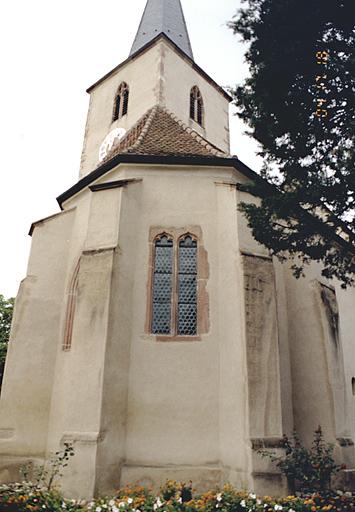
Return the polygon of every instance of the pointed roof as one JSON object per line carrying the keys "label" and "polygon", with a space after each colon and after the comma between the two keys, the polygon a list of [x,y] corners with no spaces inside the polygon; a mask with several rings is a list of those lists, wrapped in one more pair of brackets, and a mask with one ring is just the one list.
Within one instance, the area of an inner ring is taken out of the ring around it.
{"label": "pointed roof", "polygon": [[193,59],[193,55],[185,20],[180,0],[148,0],[139,26],[137,34],[130,52],[130,56],[138,51],[157,36],[162,33],[172,40],[187,56]]}
{"label": "pointed roof", "polygon": [[112,147],[105,160],[108,161],[117,155],[122,154],[151,155],[170,156],[175,155],[208,156],[227,157],[228,155],[207,141],[195,131],[187,126],[172,113],[160,106],[155,106],[143,115],[131,129],[127,132],[125,136]]}

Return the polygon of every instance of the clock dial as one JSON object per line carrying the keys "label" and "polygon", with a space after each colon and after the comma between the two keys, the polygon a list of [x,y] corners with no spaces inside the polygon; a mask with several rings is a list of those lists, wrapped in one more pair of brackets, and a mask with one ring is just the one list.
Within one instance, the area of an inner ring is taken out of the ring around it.
{"label": "clock dial", "polygon": [[115,128],[107,135],[100,146],[99,151],[99,161],[101,162],[104,160],[111,150],[116,142],[122,139],[126,133],[126,130],[123,128]]}

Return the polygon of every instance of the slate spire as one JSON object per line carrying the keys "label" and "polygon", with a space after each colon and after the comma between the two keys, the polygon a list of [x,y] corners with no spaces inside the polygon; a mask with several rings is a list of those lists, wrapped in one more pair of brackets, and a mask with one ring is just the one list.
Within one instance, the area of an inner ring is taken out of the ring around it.
{"label": "slate spire", "polygon": [[168,37],[188,56],[193,60],[193,55],[188,33],[184,16],[180,0],[148,0],[131,50],[130,56],[139,50],[161,33],[163,33]]}

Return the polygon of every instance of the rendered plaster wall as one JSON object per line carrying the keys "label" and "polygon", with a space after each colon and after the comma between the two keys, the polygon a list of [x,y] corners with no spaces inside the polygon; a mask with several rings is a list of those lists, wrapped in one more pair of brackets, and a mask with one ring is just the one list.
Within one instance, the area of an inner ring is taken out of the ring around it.
{"label": "rendered plaster wall", "polygon": [[347,407],[349,412],[348,421],[351,437],[355,443],[355,396],[352,390],[352,380],[355,376],[355,354],[354,331],[354,318],[355,296],[355,288],[349,288],[344,291],[338,284],[335,287],[339,310],[339,329],[343,352],[344,359],[345,379],[345,386],[347,401]]}
{"label": "rendered plaster wall", "polygon": [[[167,41],[159,40],[156,44],[125,64],[95,87],[90,93],[90,101],[84,140],[80,173],[79,177],[83,177],[99,166],[99,148],[107,134],[114,128],[121,127],[128,130],[151,108],[156,105],[164,106],[183,122],[198,132],[210,142],[222,150],[229,152],[229,101],[207,79],[194,69],[191,62],[177,53],[175,49]],[[203,97],[205,116],[204,129],[189,118],[190,106],[190,91],[195,84],[199,87]],[[114,104],[118,86],[124,81],[129,85],[129,98],[128,113],[119,120],[112,122]]]}
{"label": "rendered plaster wall", "polygon": [[[27,276],[21,284],[16,301],[4,379],[0,402],[0,457],[3,463],[6,455],[14,457],[44,457],[46,449],[50,405],[52,396],[53,372],[59,337],[64,285],[63,277],[67,263],[68,251],[68,241],[71,237],[71,231],[76,210],[71,210],[39,223],[34,230]],[[0,478],[6,480],[6,472],[0,472]],[[12,466],[11,459],[8,463],[8,469]]]}
{"label": "rendered plaster wall", "polygon": [[[93,89],[90,94],[90,101],[85,132],[80,173],[79,177],[83,177],[98,167],[99,163],[99,147],[108,133],[115,128],[120,127],[129,130],[150,108],[159,103],[159,86],[158,79],[160,64],[160,58],[159,45],[155,45],[142,53],[135,59],[129,61]],[[128,113],[119,120],[112,122],[115,99],[120,82],[126,82],[129,87],[129,98]]]}
{"label": "rendered plaster wall", "polygon": [[[235,215],[233,196],[219,197],[222,191],[216,190],[214,170],[170,169],[168,174],[163,167],[145,170],[143,182],[127,188],[123,197],[120,238],[121,264],[129,265],[134,285],[131,297],[132,310],[126,321],[131,324],[131,343],[126,432],[126,460],[122,473],[122,484],[136,479],[156,485],[171,474],[189,476],[198,484],[208,486],[216,477],[228,454],[235,467],[238,459],[239,479],[245,468],[245,454],[242,440],[245,434],[244,416],[245,400],[243,395],[230,391],[243,386],[243,370],[244,356],[242,339],[238,335],[241,327],[233,305],[236,295],[236,286],[223,289],[224,317],[219,319],[220,307],[217,297],[228,280],[233,283],[238,282],[237,269],[227,258],[220,259],[219,253],[236,252],[236,237],[227,236],[226,221]],[[200,336],[202,341],[157,341],[156,337],[146,332],[147,290],[149,253],[148,234],[152,227],[160,227],[162,232],[174,228],[187,228],[199,225],[202,234],[200,242],[206,250],[210,274],[207,290],[210,297],[210,332]],[[221,371],[221,357],[224,362],[224,375]],[[134,233],[134,244],[127,244]],[[240,367],[241,371],[233,372],[229,365],[234,369]],[[221,208],[216,219],[217,207]],[[222,434],[228,431],[227,438]],[[130,252],[134,248],[135,256]]]}
{"label": "rendered plaster wall", "polygon": [[[168,476],[191,478],[200,486],[207,487],[223,479],[233,481],[239,485],[247,485],[248,479],[246,438],[245,395],[236,390],[245,389],[245,358],[242,323],[239,315],[242,309],[238,287],[242,274],[234,262],[238,255],[236,229],[227,225],[236,221],[235,190],[216,186],[215,182],[231,176],[231,170],[224,174],[211,169],[171,168],[168,174],[163,166],[147,168],[121,165],[120,170],[109,173],[101,182],[122,178],[143,178],[142,182],[131,184],[122,190],[118,234],[118,247],[113,260],[107,341],[99,340],[106,345],[104,360],[90,344],[90,357],[100,361],[99,367],[105,368],[104,375],[93,379],[102,385],[101,422],[95,456],[97,472],[96,490],[106,491],[117,486],[121,466],[121,484],[136,481],[157,485]],[[187,228],[199,225],[209,265],[207,291],[210,296],[210,330],[197,341],[159,341],[146,331],[149,263],[149,232],[152,227],[159,227],[163,230]],[[114,211],[113,191],[102,191],[91,194],[104,209]],[[97,227],[110,220],[96,217]],[[82,417],[93,414],[83,405]],[[90,401],[89,409],[100,402],[96,399]],[[97,429],[89,420],[90,430]],[[73,358],[76,350],[73,339]],[[91,232],[100,232],[92,226]],[[85,378],[90,382],[90,372]],[[71,385],[77,389],[71,377]]]}
{"label": "rendered plaster wall", "polygon": [[[161,48],[162,65],[161,70],[163,81],[163,95],[162,100],[167,109],[173,112],[179,119],[199,133],[206,139],[223,151],[229,153],[230,148],[229,123],[229,102],[220,91],[203,76],[195,70],[191,61],[183,58],[167,43],[163,41]],[[190,92],[192,87],[197,85],[202,95],[204,107],[204,124],[203,128],[197,123],[190,119]]]}
{"label": "rendered plaster wall", "polygon": [[[67,269],[66,289],[62,299],[65,305],[68,299],[68,286],[75,268],[79,264],[78,287],[75,302],[75,311],[71,347],[69,351],[62,351],[63,338],[58,345],[50,423],[48,450],[54,450],[65,441],[73,441],[75,445],[75,456],[71,462],[71,473],[66,475],[63,484],[68,496],[89,496],[94,493],[96,482],[97,445],[102,436],[100,428],[103,372],[106,346],[110,301],[112,268],[118,233],[118,222],[120,203],[120,189],[109,190],[105,198],[87,191],[72,200],[68,206],[75,204],[78,213],[70,243],[70,259]],[[66,317],[66,307],[62,319],[62,339]]]}

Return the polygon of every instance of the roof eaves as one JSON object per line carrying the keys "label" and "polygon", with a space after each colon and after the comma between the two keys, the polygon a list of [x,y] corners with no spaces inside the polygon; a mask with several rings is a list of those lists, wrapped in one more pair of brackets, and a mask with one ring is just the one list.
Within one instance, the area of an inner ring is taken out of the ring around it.
{"label": "roof eaves", "polygon": [[57,197],[58,204],[62,208],[63,203],[75,195],[118,165],[122,163],[137,163],[163,165],[189,165],[204,166],[227,167],[233,167],[252,180],[256,180],[259,176],[248,167],[236,158],[226,157],[226,158],[215,156],[202,156],[180,155],[176,156],[156,155],[146,155],[138,154],[125,153],[119,154],[84,177],[73,186]]}

